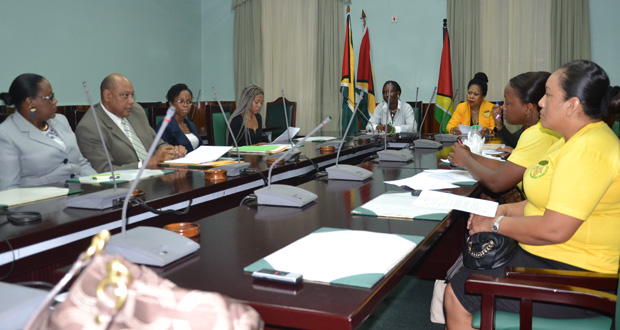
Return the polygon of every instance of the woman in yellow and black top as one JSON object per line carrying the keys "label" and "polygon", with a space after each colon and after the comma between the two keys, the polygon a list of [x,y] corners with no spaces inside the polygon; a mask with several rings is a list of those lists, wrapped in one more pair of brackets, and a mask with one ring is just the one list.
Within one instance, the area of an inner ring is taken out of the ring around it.
{"label": "woman in yellow and black top", "polygon": [[495,122],[492,113],[493,104],[485,100],[488,89],[488,79],[485,73],[479,72],[474,77],[468,84],[467,101],[463,102],[458,105],[446,127],[447,131],[455,135],[461,135],[459,124],[469,126],[478,125],[482,135],[490,135],[495,126]]}
{"label": "woman in yellow and black top", "polygon": [[[523,184],[528,200],[518,203],[500,205],[494,218],[471,216],[468,222],[469,233],[494,232],[513,238],[519,242],[519,246],[506,267],[521,267],[581,270],[613,274],[618,273],[620,258],[620,161],[620,142],[611,129],[600,119],[619,112],[620,86],[611,87],[608,76],[601,67],[590,61],[578,60],[564,65],[547,79],[545,96],[540,100],[542,126],[557,132],[562,136],[538,161],[528,167],[524,175]],[[444,304],[446,311],[447,329],[471,329],[472,313],[480,309],[480,296],[465,293],[464,288],[465,281],[473,272],[503,278],[504,266],[495,269],[478,271],[463,268],[454,276],[446,289]],[[554,304],[533,303],[533,316],[575,318],[593,316],[591,311]],[[518,313],[519,301],[498,298],[496,302],[496,309]]]}

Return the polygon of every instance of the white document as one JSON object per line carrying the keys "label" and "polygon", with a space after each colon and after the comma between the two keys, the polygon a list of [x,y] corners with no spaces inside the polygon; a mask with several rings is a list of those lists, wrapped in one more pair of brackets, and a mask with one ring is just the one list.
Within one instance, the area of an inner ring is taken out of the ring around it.
{"label": "white document", "polygon": [[460,196],[448,193],[427,190],[423,190],[414,203],[414,205],[426,207],[443,208],[441,209],[449,208],[488,217],[494,217],[496,213],[499,204],[496,202],[474,198]]}
{"label": "white document", "polygon": [[471,126],[459,124],[459,130],[461,131],[461,135],[463,135],[467,136],[468,134],[472,129],[472,127]]}
{"label": "white document", "polygon": [[[306,139],[305,142],[313,142],[317,141],[322,142],[336,139],[336,137],[330,136],[311,136]],[[301,140],[301,138],[297,139],[294,140]]]}
{"label": "white document", "polygon": [[467,171],[459,170],[425,170],[425,171],[409,178],[390,181],[386,181],[385,183],[392,184],[399,186],[406,186],[416,190],[433,190],[458,188],[458,186],[453,183],[458,182],[467,182],[476,181]]}
{"label": "white document", "polygon": [[315,232],[296,241],[264,258],[274,269],[303,274],[304,280],[329,283],[342,278],[363,274],[385,274],[389,271],[410,252],[415,248],[417,244],[409,240],[394,234],[379,233],[355,230],[334,230],[336,231]]}
{"label": "white document", "polygon": [[[283,133],[270,143],[271,144],[289,144],[290,146],[290,142],[294,137],[300,130],[300,128],[296,127],[289,127],[288,130],[284,131]],[[289,136],[287,136],[287,133],[291,135],[289,140]]]}
{"label": "white document", "polygon": [[205,146],[203,145],[189,153],[185,157],[177,159],[164,161],[165,163],[174,164],[199,164],[206,163],[214,161],[218,159],[223,155],[227,153],[233,147],[229,146]]}
{"label": "white document", "polygon": [[435,214],[444,214],[444,218],[452,209],[442,209],[417,206],[414,203],[418,197],[408,192],[404,193],[385,193],[375,198],[361,206],[353,210],[351,213],[361,215],[374,215],[379,217],[402,218],[412,219],[418,217],[422,219],[424,215]]}
{"label": "white document", "polygon": [[[106,172],[91,176],[83,176],[78,178],[81,184],[92,184],[111,183],[111,172]],[[136,179],[139,169],[128,169],[126,170],[118,170],[114,171],[115,175],[117,176],[117,180],[132,181]],[[157,170],[145,169],[140,179],[156,176],[162,175],[165,173],[161,170]]]}
{"label": "white document", "polygon": [[46,199],[62,196],[66,196],[69,192],[69,188],[49,187],[28,187],[26,188],[17,188],[1,191],[0,192],[0,204],[6,205],[10,207]]}

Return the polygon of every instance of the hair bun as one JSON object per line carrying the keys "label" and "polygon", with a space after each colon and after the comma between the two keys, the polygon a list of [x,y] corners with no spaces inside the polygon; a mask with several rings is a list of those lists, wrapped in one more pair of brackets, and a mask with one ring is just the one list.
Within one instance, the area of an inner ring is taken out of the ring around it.
{"label": "hair bun", "polygon": [[473,80],[481,81],[485,83],[488,83],[488,78],[486,74],[482,72],[479,72],[475,74]]}
{"label": "hair bun", "polygon": [[2,100],[5,104],[5,105],[9,106],[13,104],[13,101],[9,93],[2,92],[4,93],[0,93],[0,100]]}

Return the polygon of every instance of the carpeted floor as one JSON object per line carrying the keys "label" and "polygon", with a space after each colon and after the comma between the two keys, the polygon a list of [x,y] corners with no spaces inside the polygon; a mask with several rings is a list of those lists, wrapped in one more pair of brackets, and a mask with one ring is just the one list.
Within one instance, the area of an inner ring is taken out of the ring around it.
{"label": "carpeted floor", "polygon": [[421,279],[413,276],[406,276],[392,291],[362,325],[359,329],[365,330],[388,329],[422,329],[437,330],[444,329],[444,325],[430,322],[430,305],[434,284],[434,280]]}

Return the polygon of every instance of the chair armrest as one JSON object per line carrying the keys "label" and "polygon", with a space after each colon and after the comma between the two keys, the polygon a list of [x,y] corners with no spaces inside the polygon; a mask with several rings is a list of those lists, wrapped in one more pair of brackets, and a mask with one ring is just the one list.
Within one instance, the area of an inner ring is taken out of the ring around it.
{"label": "chair armrest", "polygon": [[465,289],[468,292],[481,294],[483,298],[490,297],[493,301],[495,296],[518,298],[528,300],[551,302],[578,306],[596,309],[609,314],[613,315],[615,311],[616,299],[616,295],[601,291],[578,287],[559,284],[543,283],[524,280],[498,278],[475,274],[470,276],[466,282]]}
{"label": "chair armrest", "polygon": [[557,270],[551,269],[543,269],[519,267],[507,267],[505,272],[506,278],[513,279],[517,279],[548,283],[553,283],[586,288],[595,290],[610,291],[617,291],[618,287],[618,274],[608,274],[584,271]]}

